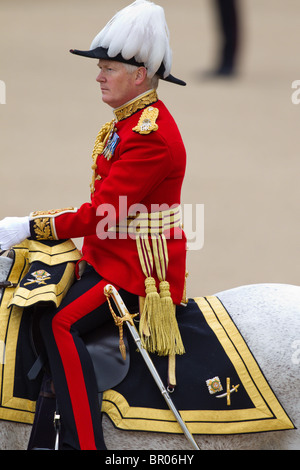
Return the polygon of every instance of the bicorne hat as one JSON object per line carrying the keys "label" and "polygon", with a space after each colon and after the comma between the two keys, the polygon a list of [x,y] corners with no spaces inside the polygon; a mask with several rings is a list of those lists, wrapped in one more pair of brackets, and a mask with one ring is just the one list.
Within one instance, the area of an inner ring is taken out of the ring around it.
{"label": "bicorne hat", "polygon": [[185,82],[171,75],[172,55],[169,40],[169,32],[163,8],[147,0],[137,0],[118,12],[94,38],[88,51],[84,51],[75,49],[70,50],[71,53],[87,57],[101,59],[112,60],[133,65],[146,67],[148,76],[152,77],[156,74],[163,80],[180,85],[186,85]]}

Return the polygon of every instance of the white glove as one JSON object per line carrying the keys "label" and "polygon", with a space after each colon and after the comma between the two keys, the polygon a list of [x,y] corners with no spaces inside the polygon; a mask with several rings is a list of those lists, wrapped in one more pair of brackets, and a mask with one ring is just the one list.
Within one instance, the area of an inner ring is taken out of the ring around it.
{"label": "white glove", "polygon": [[29,216],[25,217],[7,217],[0,221],[0,249],[7,250],[11,248],[11,247],[20,243],[30,236]]}

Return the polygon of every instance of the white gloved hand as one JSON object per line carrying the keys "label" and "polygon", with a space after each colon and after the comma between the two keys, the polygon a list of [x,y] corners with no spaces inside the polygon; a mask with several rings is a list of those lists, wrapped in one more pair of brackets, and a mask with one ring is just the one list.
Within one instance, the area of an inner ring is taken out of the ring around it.
{"label": "white gloved hand", "polygon": [[7,250],[11,248],[11,247],[20,243],[30,236],[29,216],[25,217],[7,217],[0,221],[0,249]]}

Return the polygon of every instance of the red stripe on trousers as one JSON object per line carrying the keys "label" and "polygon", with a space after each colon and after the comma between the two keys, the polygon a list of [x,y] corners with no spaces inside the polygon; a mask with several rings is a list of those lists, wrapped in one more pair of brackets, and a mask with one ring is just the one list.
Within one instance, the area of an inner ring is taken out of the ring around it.
{"label": "red stripe on trousers", "polygon": [[99,283],[68,305],[55,315],[52,321],[52,327],[54,336],[62,362],[72,405],[73,411],[80,447],[83,450],[97,450],[94,437],[93,425],[83,372],[79,355],[70,331],[72,325],[86,315],[94,310],[105,302],[106,298],[103,291],[107,281],[101,280]]}

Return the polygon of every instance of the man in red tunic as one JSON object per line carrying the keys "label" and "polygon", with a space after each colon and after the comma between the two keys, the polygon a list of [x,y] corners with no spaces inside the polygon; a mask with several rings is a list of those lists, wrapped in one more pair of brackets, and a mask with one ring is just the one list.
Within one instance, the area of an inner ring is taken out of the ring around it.
{"label": "man in red tunic", "polygon": [[129,311],[139,311],[139,299],[143,299],[141,313],[140,332],[145,346],[149,351],[164,355],[183,354],[184,350],[175,317],[175,305],[182,302],[185,278],[186,241],[181,226],[180,214],[181,190],[186,164],[186,153],[177,125],[166,107],[158,98],[156,89],[160,78],[182,86],[186,84],[170,74],[171,58],[167,26],[162,8],[145,0],[138,0],[117,14],[95,38],[89,51],[70,50],[75,54],[97,59],[99,70],[97,78],[101,90],[103,102],[113,108],[114,119],[102,127],[97,137],[92,156],[91,201],[78,208],[33,212],[29,217],[7,218],[0,222],[0,244],[2,249],[7,249],[29,237],[38,240],[56,240],[83,237],[82,258],[76,266],[77,279],[56,311],[43,317],[41,321],[41,331],[46,348],[64,428],[63,449],[105,449],[101,426],[96,381],[92,363],[81,336],[109,319],[110,314],[104,293],[105,284],[110,283],[120,290]]}

